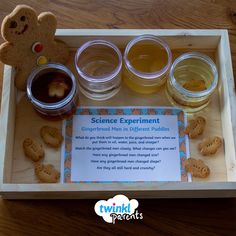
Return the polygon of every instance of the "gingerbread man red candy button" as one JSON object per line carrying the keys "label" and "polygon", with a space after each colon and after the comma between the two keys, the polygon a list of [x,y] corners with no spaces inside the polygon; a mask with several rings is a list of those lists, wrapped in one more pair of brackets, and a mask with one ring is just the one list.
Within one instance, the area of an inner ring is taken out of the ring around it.
{"label": "gingerbread man red candy button", "polygon": [[32,46],[32,52],[34,53],[38,53],[42,52],[43,48],[43,44],[39,42],[35,42]]}

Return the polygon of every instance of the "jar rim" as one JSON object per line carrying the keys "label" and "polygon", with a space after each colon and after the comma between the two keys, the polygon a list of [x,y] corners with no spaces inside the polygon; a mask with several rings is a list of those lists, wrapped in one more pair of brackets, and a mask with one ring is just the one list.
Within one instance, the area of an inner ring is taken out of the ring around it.
{"label": "jar rim", "polygon": [[[75,55],[75,59],[74,61],[76,69],[79,75],[84,79],[89,82],[102,83],[111,81],[114,78],[118,75],[121,70],[122,66],[122,56],[120,51],[118,47],[114,44],[108,41],[104,40],[92,40],[85,42],[81,47],[77,49],[77,51]],[[89,75],[86,73],[81,69],[80,68],[77,63],[79,59],[79,58],[84,51],[91,46],[95,46],[93,45],[101,45],[106,46],[109,48],[113,49],[116,53],[118,57],[118,64],[114,70],[110,73],[106,75],[100,76],[93,76]]]}
{"label": "jar rim", "polygon": [[[132,39],[127,45],[125,49],[124,56],[124,61],[127,68],[129,70],[134,74],[139,77],[143,79],[157,79],[155,78],[160,77],[163,75],[170,69],[172,60],[172,54],[169,45],[162,39],[154,35],[144,34],[146,35],[137,36]],[[136,69],[132,66],[132,64],[128,58],[128,53],[129,55],[130,49],[137,43],[141,41],[152,41],[158,44],[165,49],[166,52],[168,57],[167,63],[161,70],[154,72],[149,73],[147,72],[142,72]]]}
{"label": "jar rim", "polygon": [[[27,95],[30,101],[36,106],[42,109],[50,110],[54,110],[59,109],[63,107],[69,103],[73,98],[77,90],[77,83],[75,78],[73,74],[67,67],[62,64],[56,63],[51,63],[43,65],[34,68],[29,77],[27,81]],[[37,75],[41,72],[45,71],[45,74],[47,69],[56,69],[66,73],[71,80],[72,82],[72,86],[71,90],[67,96],[63,99],[58,102],[53,103],[49,103],[43,102],[39,100],[33,95],[32,90],[32,84]]]}
{"label": "jar rim", "polygon": [[[212,59],[208,56],[202,53],[198,52],[189,52],[181,55],[177,58],[176,58],[171,67],[169,76],[171,83],[177,91],[186,96],[194,98],[202,97],[210,94],[214,91],[218,83],[218,74],[216,66]],[[174,75],[174,71],[177,65],[182,61],[186,60],[189,59],[198,59],[204,62],[210,66],[212,73],[214,78],[212,83],[210,87],[205,90],[201,91],[195,92],[190,91],[182,87],[175,78]]]}

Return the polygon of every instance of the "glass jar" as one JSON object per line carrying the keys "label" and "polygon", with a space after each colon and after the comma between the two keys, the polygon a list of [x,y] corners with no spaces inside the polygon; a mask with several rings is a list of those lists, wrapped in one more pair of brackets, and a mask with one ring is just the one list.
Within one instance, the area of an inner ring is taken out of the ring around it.
{"label": "glass jar", "polygon": [[103,40],[93,40],[87,42],[80,47],[77,51],[75,57],[75,64],[77,71],[79,75],[79,87],[81,92],[86,96],[91,99],[98,100],[105,100],[110,98],[116,94],[120,90],[121,80],[122,56],[120,51],[117,46],[110,42]]}
{"label": "glass jar", "polygon": [[183,54],[176,59],[172,65],[170,71],[169,78],[167,82],[167,95],[170,101],[173,105],[181,108],[188,112],[193,112],[198,111],[202,109],[208,105],[211,96],[216,89],[218,82],[218,74],[217,69],[215,64],[210,57],[204,54],[196,52],[192,52]]}
{"label": "glass jar", "polygon": [[65,66],[61,64],[46,64],[35,68],[30,75],[27,81],[27,95],[32,104],[37,112],[38,112],[45,117],[52,118],[62,119],[74,113],[78,104],[78,89],[77,82],[72,72]]}
{"label": "glass jar", "polygon": [[123,79],[126,85],[131,89],[135,91],[140,93],[147,94],[153,93],[159,90],[162,85],[166,82],[167,76],[171,65],[172,59],[172,54],[170,49],[167,43],[163,40],[155,36],[151,35],[143,35],[134,38],[129,42],[125,49],[124,56],[124,62]]}

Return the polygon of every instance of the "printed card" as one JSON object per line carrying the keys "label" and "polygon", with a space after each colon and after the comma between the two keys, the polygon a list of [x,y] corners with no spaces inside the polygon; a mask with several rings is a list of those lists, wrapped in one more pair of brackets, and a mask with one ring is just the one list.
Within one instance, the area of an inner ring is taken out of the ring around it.
{"label": "printed card", "polygon": [[183,111],[176,108],[150,107],[123,107],[95,108],[78,108],[76,114],[70,119],[64,121],[64,134],[65,140],[64,147],[62,151],[62,168],[63,178],[65,183],[80,182],[123,182],[158,181],[188,181],[188,176],[184,170],[183,163],[189,154],[188,139],[184,132],[186,119]]}

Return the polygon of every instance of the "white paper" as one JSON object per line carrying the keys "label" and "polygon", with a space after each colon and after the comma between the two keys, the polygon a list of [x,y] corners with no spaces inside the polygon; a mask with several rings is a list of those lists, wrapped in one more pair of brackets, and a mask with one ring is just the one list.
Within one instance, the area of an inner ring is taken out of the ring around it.
{"label": "white paper", "polygon": [[[113,181],[181,181],[181,170],[180,163],[179,140],[177,115],[109,115],[76,115],[73,119],[71,173],[71,182],[88,181],[108,182]],[[142,120],[147,118],[152,120],[159,119],[159,123],[121,123],[122,120]],[[117,123],[93,123],[91,119],[95,120],[104,119],[117,120]]]}

